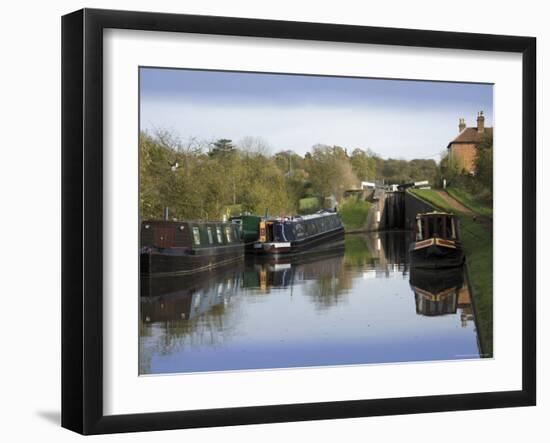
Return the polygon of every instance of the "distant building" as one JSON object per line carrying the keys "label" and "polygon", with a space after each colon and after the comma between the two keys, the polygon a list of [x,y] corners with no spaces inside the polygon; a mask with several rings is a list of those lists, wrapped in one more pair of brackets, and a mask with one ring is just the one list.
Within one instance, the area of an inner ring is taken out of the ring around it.
{"label": "distant building", "polygon": [[447,147],[450,161],[458,165],[469,173],[475,173],[475,160],[478,145],[482,142],[485,137],[492,137],[493,131],[493,127],[485,127],[485,118],[482,110],[477,115],[477,127],[467,127],[464,118],[459,118],[459,133],[457,137],[449,143]]}

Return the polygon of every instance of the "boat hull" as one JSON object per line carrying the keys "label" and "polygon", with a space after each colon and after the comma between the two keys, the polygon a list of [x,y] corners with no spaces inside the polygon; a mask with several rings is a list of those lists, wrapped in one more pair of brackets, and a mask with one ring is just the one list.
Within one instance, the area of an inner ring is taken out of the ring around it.
{"label": "boat hull", "polygon": [[230,245],[212,248],[192,249],[186,248],[164,248],[146,247],[142,248],[140,255],[140,273],[143,275],[156,276],[168,276],[187,275],[201,272],[220,267],[230,263],[242,260],[244,257],[244,244],[240,244]]}
{"label": "boat hull", "polygon": [[464,283],[464,271],[462,267],[452,267],[440,270],[428,269],[416,267],[411,269],[409,282],[411,287],[416,288],[428,293],[437,294],[452,288],[461,288]]}
{"label": "boat hull", "polygon": [[411,267],[430,269],[438,269],[458,267],[462,266],[464,262],[464,254],[460,242],[435,238],[425,240],[411,243],[409,250],[410,262]]}
{"label": "boat hull", "polygon": [[313,252],[319,252],[327,250],[336,249],[344,243],[344,228],[340,227],[331,231],[302,239],[288,242],[258,242],[253,245],[252,249],[255,254],[262,255],[280,256],[295,255]]}

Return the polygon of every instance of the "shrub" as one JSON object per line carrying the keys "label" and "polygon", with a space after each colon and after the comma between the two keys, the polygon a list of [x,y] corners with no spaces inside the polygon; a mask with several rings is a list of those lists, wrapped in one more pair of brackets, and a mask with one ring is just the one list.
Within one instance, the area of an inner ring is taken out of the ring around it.
{"label": "shrub", "polygon": [[345,228],[346,230],[355,229],[360,229],[364,227],[367,219],[368,212],[371,206],[371,203],[361,200],[355,197],[351,197],[342,202],[338,210]]}
{"label": "shrub", "polygon": [[320,203],[318,197],[306,197],[308,198],[303,198],[299,200],[299,207],[298,212],[303,215],[307,214],[311,214],[316,212],[321,209]]}

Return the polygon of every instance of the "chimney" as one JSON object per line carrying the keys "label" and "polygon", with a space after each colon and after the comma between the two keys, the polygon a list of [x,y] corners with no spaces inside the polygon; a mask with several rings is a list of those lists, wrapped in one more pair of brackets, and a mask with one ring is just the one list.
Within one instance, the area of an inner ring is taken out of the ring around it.
{"label": "chimney", "polygon": [[477,120],[477,132],[480,133],[484,133],[484,116],[483,111],[481,111],[478,113]]}
{"label": "chimney", "polygon": [[459,133],[461,133],[466,127],[465,121],[464,118],[459,118]]}

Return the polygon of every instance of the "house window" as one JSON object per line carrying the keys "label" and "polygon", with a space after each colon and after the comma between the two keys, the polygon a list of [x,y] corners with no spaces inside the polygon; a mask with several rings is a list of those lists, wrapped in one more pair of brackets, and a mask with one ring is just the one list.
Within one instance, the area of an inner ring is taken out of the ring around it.
{"label": "house window", "polygon": [[207,231],[209,244],[212,244],[213,242],[213,238],[212,229],[211,227],[207,227]]}
{"label": "house window", "polygon": [[198,227],[194,227],[192,228],[193,234],[193,238],[195,246],[196,245],[200,245],[200,234],[199,229]]}
{"label": "house window", "polygon": [[223,244],[223,240],[221,227],[217,226],[216,229],[216,231],[218,243]]}

